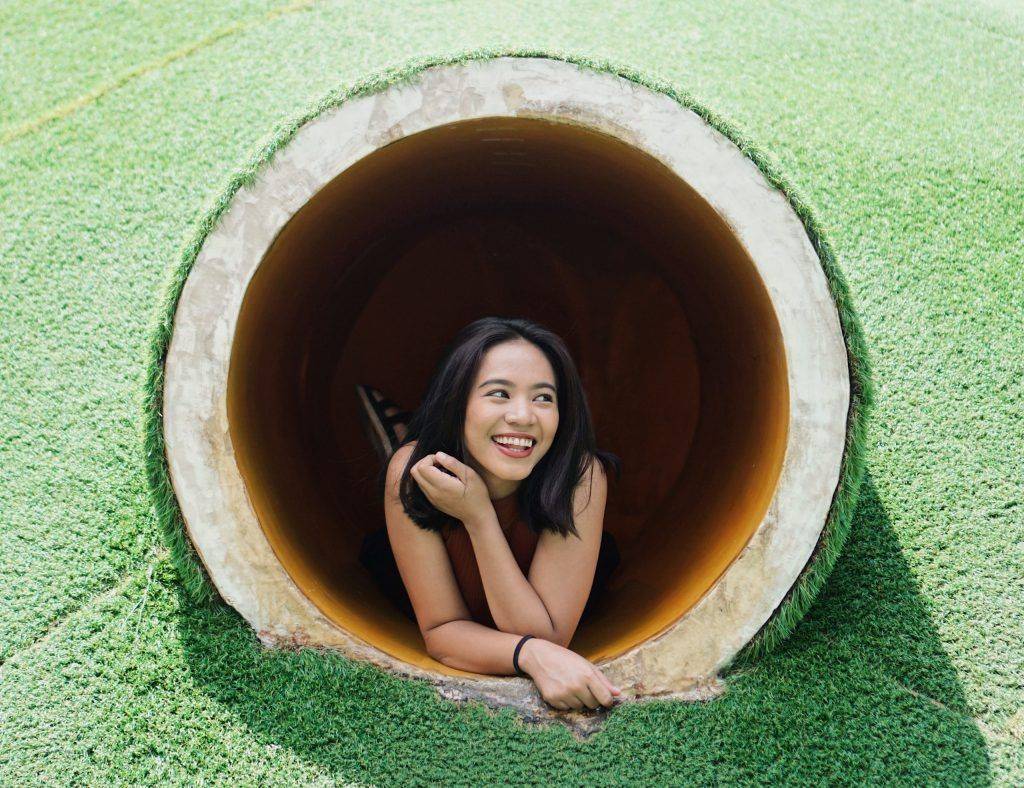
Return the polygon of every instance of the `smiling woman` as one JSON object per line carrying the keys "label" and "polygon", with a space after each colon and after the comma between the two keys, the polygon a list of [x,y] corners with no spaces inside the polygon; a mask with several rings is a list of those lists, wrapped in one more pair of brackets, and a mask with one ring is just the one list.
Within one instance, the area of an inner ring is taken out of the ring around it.
{"label": "smiling woman", "polygon": [[428,652],[445,665],[481,673],[505,675],[518,671],[516,640],[525,633],[537,636],[523,656],[543,698],[557,708],[592,708],[612,701],[601,671],[567,648],[591,594],[602,541],[606,491],[605,465],[618,471],[618,458],[596,449],[590,413],[576,367],[562,339],[529,320],[492,318],[480,319],[461,331],[435,371],[423,403],[410,421],[405,441],[388,464],[384,494],[388,537]]}
{"label": "smiling woman", "polygon": [[[357,391],[366,434],[385,467],[402,444],[407,443],[408,423],[412,415],[369,386],[359,385]],[[481,467],[480,463],[470,457],[473,469],[483,477],[489,477],[488,496],[507,541],[522,571],[528,573],[537,541],[537,534],[533,533],[519,514],[518,497],[512,487]],[[474,620],[489,626],[496,626],[489,610],[475,555],[465,528],[453,527],[441,531],[462,596]],[[415,614],[396,564],[386,529],[382,527],[366,535],[360,550],[360,562],[370,573],[386,597],[413,621]],[[581,618],[587,618],[601,602],[610,576],[621,561],[617,544],[611,533],[602,528],[601,545],[591,591]],[[506,456],[521,458],[532,456],[536,439],[525,434],[505,431],[490,438]],[[484,392],[482,396],[503,400],[510,399],[509,390],[517,388],[514,380],[490,378],[474,386],[469,395]],[[515,344],[496,346],[485,354],[477,380],[490,374],[491,362],[512,351],[521,354],[523,348]],[[542,382],[531,385],[536,399],[556,401],[554,383]],[[434,466],[449,474],[444,453],[434,453]],[[467,409],[467,434],[475,431],[470,425],[474,419],[468,412],[475,409],[471,404]],[[551,367],[544,357],[535,351],[545,366]],[[547,380],[554,381],[553,370]],[[519,473],[519,468],[504,473]]]}
{"label": "smiling woman", "polygon": [[[152,477],[170,537],[187,572],[184,545],[193,544],[218,590],[270,644],[312,643],[496,703],[522,692],[523,682],[455,667],[432,656],[417,625],[377,589],[358,559],[361,541],[385,519],[353,390],[368,380],[401,404],[427,402],[435,363],[458,330],[485,315],[521,315],[563,336],[585,386],[595,434],[622,460],[622,479],[610,485],[602,528],[618,540],[622,563],[610,579],[606,604],[580,620],[570,646],[633,696],[706,695],[716,675],[750,644],[763,649],[788,633],[810,602],[843,544],[860,479],[867,386],[860,335],[839,273],[805,208],[698,107],[631,77],[551,58],[514,56],[412,67],[325,103],[267,149],[204,223],[183,264],[157,338],[150,405]],[[558,441],[575,431],[566,414],[583,412],[557,390],[558,429],[548,426],[547,372],[512,356],[477,382],[506,380],[462,393],[471,429],[461,444],[433,448],[465,462],[496,495],[539,474],[557,488],[585,467],[585,454],[566,460]],[[522,513],[541,542],[571,520],[563,497],[523,484]],[[538,441],[528,452],[494,443],[503,433]],[[567,635],[569,627],[556,613],[547,634]],[[435,517],[412,500],[411,516]]]}
{"label": "smiling woman", "polygon": [[[590,411],[576,367],[563,340],[543,327],[525,320],[483,318],[460,331],[434,373],[423,401],[410,422],[406,440],[418,443],[402,477],[401,500],[407,514],[422,527],[437,529],[448,519],[413,485],[409,472],[425,455],[440,451],[465,461],[485,482],[491,499],[501,499],[519,490],[525,516],[535,531],[552,530],[560,534],[573,533],[572,493],[593,457],[617,469],[618,459],[597,449]],[[493,438],[509,431],[525,435],[532,445],[525,451],[504,447]]]}

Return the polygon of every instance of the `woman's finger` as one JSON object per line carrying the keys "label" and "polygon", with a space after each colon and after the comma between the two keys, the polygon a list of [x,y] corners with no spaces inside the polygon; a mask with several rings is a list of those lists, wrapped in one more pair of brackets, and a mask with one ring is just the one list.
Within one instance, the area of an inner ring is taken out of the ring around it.
{"label": "woman's finger", "polygon": [[594,696],[588,684],[588,685],[573,693],[582,705],[577,707],[580,709],[587,708],[593,710],[597,709],[601,704]]}
{"label": "woman's finger", "polygon": [[425,477],[418,463],[410,469],[410,474],[415,480],[422,491],[429,496],[431,491],[434,489],[434,485],[427,479]]}
{"label": "woman's finger", "polygon": [[464,483],[466,482],[466,476],[465,474],[466,466],[455,458],[442,452],[437,452],[434,456],[441,465],[456,475],[457,478]]}
{"label": "woman's finger", "polygon": [[430,472],[435,471],[443,477],[450,478],[447,474],[435,465],[436,454],[431,454],[425,456],[418,461],[413,467],[419,470],[420,473],[426,475],[429,480],[432,481],[440,477],[435,476]]}
{"label": "woman's finger", "polygon": [[609,688],[601,678],[600,673],[588,681],[588,686],[594,697],[600,705],[609,708],[612,706],[613,700],[612,694]]}
{"label": "woman's finger", "polygon": [[612,694],[617,695],[621,692],[620,688],[608,679],[599,669],[595,667],[594,670],[596,674],[601,680]]}
{"label": "woman's finger", "polygon": [[456,478],[454,478],[435,466],[426,466],[421,473],[436,487],[441,490],[449,490],[454,492],[458,492],[464,489],[464,485]]}
{"label": "woman's finger", "polygon": [[421,471],[426,468],[432,466],[434,462],[434,455],[426,455],[416,462],[412,467]]}
{"label": "woman's finger", "polygon": [[595,685],[599,682],[592,682],[588,680],[584,699],[588,708],[596,710],[605,705],[595,691]]}

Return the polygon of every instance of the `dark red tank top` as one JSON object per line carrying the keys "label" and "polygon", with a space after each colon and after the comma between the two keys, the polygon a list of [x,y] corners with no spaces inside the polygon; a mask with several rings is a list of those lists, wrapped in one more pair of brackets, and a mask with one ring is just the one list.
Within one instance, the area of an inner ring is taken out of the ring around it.
{"label": "dark red tank top", "polygon": [[[489,627],[495,627],[486,599],[481,577],[469,534],[460,522],[443,530],[443,537],[456,579],[466,604],[474,621]],[[528,573],[539,537],[531,531],[519,516],[516,493],[502,499],[492,500],[496,515],[514,556],[524,575]]]}

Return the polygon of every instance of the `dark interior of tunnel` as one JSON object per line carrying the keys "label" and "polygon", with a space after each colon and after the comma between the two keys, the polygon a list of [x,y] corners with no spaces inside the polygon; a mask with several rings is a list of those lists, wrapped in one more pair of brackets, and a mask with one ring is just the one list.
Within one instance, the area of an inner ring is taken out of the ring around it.
{"label": "dark interior of tunnel", "polygon": [[623,459],[623,475],[610,489],[604,527],[616,537],[623,557],[604,603],[583,620],[570,647],[593,661],[615,656],[665,630],[697,602],[742,550],[766,513],[780,475],[790,411],[785,352],[771,299],[748,255],[720,215],[665,164],[614,136],[572,123],[525,117],[493,117],[442,126],[386,144],[341,173],[289,220],[264,257],[247,288],[233,341],[228,386],[228,415],[232,441],[251,502],[271,546],[298,587],[326,616],[353,634],[399,659],[444,673],[459,673],[428,658],[418,629],[380,594],[357,559],[362,537],[383,525],[383,507],[377,492],[378,461],[360,423],[354,385],[369,383],[407,409],[415,408],[445,347],[463,325],[485,315],[522,316],[544,324],[565,339],[582,375],[600,446]]}

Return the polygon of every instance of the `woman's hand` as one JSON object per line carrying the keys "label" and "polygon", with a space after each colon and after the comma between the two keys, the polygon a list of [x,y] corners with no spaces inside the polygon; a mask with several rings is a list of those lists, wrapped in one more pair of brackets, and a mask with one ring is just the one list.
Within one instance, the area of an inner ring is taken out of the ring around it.
{"label": "woman's hand", "polygon": [[494,512],[486,485],[476,471],[451,456],[439,452],[424,457],[413,466],[410,472],[422,491],[436,508],[462,521],[467,527]]}
{"label": "woman's hand", "polygon": [[532,637],[521,646],[519,664],[523,671],[530,675],[545,702],[560,710],[606,707],[610,708],[621,691],[595,666],[579,654],[549,641]]}

